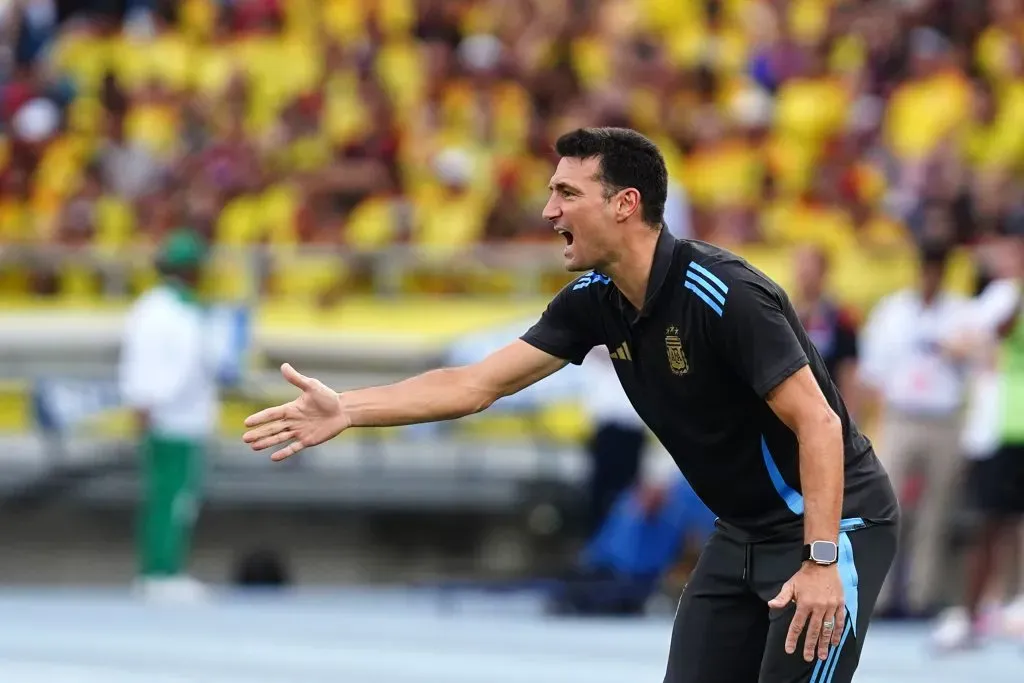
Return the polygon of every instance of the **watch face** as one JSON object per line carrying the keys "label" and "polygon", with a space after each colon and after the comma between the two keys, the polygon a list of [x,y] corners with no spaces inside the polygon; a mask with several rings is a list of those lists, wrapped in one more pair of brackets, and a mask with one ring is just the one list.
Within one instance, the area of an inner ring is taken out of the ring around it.
{"label": "watch face", "polygon": [[836,545],[830,542],[824,541],[816,541],[811,544],[811,559],[818,563],[827,564],[836,563],[838,555],[838,549]]}

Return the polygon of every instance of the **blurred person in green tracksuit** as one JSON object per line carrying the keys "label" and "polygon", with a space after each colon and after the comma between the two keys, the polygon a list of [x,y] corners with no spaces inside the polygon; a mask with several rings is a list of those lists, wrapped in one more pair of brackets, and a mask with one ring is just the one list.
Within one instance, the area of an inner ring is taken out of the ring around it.
{"label": "blurred person in green tracksuit", "polygon": [[215,428],[219,408],[216,381],[207,327],[207,316],[197,294],[198,281],[207,256],[207,246],[195,231],[180,229],[172,232],[161,245],[156,264],[161,277],[158,285],[141,296],[126,316],[118,379],[124,401],[135,413],[140,437],[139,453],[142,476],[142,500],[138,529],[138,589],[144,597],[160,600],[187,601],[203,597],[205,588],[186,573],[192,532],[197,518],[205,447]]}

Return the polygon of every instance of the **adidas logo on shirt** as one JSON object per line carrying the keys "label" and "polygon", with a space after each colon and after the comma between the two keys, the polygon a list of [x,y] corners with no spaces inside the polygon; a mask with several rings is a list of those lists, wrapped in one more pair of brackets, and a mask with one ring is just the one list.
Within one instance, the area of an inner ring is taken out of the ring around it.
{"label": "adidas logo on shirt", "polygon": [[623,342],[616,350],[610,352],[610,358],[617,360],[631,361],[632,359],[627,343]]}

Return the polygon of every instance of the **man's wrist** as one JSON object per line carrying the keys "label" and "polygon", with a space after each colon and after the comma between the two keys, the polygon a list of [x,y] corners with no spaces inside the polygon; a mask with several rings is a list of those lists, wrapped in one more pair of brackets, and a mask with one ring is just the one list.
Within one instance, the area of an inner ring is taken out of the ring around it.
{"label": "man's wrist", "polygon": [[337,392],[337,399],[340,410],[339,427],[341,431],[357,426],[353,418],[354,411],[351,406],[351,402],[347,400],[348,397],[345,392]]}
{"label": "man's wrist", "polygon": [[832,541],[819,539],[805,543],[802,549],[802,562],[822,566],[834,565],[838,562],[839,552],[838,544]]}

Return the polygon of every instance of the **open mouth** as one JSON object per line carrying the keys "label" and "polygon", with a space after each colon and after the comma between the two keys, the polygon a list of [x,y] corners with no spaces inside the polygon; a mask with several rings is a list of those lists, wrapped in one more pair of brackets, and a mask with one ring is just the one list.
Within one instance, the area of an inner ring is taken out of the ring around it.
{"label": "open mouth", "polygon": [[574,238],[572,233],[568,229],[557,227],[559,228],[555,228],[556,232],[562,236],[566,241],[566,246],[572,245]]}

